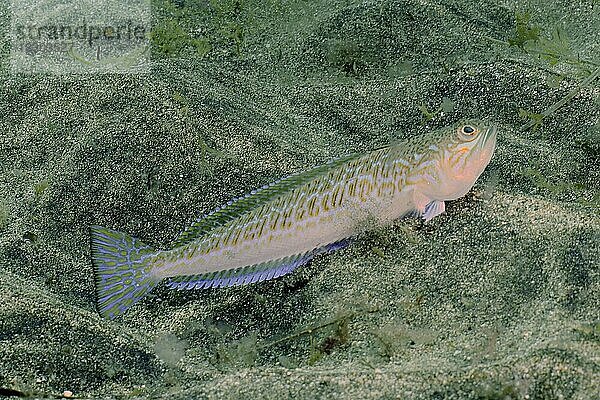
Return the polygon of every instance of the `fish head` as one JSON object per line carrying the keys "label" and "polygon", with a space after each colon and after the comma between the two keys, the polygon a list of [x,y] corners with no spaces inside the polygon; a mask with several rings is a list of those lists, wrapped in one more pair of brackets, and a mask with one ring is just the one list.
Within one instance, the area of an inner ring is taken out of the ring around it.
{"label": "fish head", "polygon": [[435,197],[445,200],[451,200],[461,197],[468,192],[489,163],[491,159],[496,146],[497,124],[476,120],[460,121],[455,126],[444,129],[444,140],[439,147],[437,169],[439,192]]}

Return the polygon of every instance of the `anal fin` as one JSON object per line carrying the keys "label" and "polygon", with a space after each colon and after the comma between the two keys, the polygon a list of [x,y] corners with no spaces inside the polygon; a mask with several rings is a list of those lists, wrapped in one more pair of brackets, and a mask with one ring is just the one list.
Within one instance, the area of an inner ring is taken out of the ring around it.
{"label": "anal fin", "polygon": [[298,267],[307,263],[314,257],[314,251],[309,253],[288,257],[259,264],[233,269],[217,271],[204,274],[179,276],[170,278],[167,284],[170,288],[177,289],[197,289],[235,286],[244,285],[272,279],[288,274]]}
{"label": "anal fin", "polygon": [[277,278],[290,273],[300,266],[307,264],[315,255],[324,254],[328,254],[345,247],[351,243],[352,239],[348,238],[326,245],[304,254],[300,254],[249,266],[194,275],[177,276],[169,279],[167,285],[173,289],[201,289],[245,285]]}

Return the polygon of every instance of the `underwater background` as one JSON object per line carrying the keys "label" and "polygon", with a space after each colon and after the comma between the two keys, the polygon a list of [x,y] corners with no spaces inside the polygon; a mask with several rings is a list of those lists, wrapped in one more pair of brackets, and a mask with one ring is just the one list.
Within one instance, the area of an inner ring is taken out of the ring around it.
{"label": "underwater background", "polygon": [[[101,398],[430,399],[593,399],[600,393],[600,86],[596,78],[600,61],[600,3],[596,0],[563,1],[413,0],[377,1],[325,0],[152,0],[151,70],[144,74],[14,74],[8,66],[9,42],[3,38],[0,97],[0,396]],[[446,213],[425,224],[412,218],[362,234],[351,247],[324,256],[280,279],[249,286],[193,291],[172,291],[162,286],[114,322],[101,318],[95,310],[94,276],[90,260],[88,227],[94,223],[127,232],[158,248],[167,248],[183,229],[202,214],[267,183],[349,153],[367,151],[445,126],[464,118],[491,118],[500,124],[496,153],[468,196],[448,204]],[[10,24],[10,8],[3,4],[0,16],[4,38]]]}

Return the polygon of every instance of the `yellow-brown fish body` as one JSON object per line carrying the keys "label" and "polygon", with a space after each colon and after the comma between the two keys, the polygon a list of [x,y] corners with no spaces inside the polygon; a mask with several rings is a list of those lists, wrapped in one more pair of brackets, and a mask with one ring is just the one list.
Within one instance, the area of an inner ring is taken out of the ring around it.
{"label": "yellow-brown fish body", "polygon": [[301,174],[293,175],[234,201],[192,224],[181,236],[172,250],[158,251],[123,233],[99,227],[92,227],[92,258],[96,268],[99,305],[101,313],[112,318],[125,310],[163,279],[168,278],[169,287],[184,289],[218,287],[252,283],[281,276],[310,260],[315,254],[341,247],[346,239],[374,224],[385,224],[411,212],[429,220],[444,211],[444,201],[461,197],[469,190],[490,161],[496,142],[496,126],[470,120],[451,128],[445,128],[406,142],[376,150],[367,154],[353,154]]}

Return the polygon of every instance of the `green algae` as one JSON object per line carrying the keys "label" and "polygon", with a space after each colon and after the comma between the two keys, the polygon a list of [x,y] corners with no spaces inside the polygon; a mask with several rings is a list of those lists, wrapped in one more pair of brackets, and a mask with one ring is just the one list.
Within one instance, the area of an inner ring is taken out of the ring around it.
{"label": "green algae", "polygon": [[49,186],[49,182],[48,181],[44,179],[34,184],[34,195],[36,200],[38,200],[43,194]]}
{"label": "green algae", "polygon": [[[155,55],[167,58],[182,56],[198,58],[203,58],[214,53],[220,54],[224,51],[237,58],[242,57],[246,41],[246,36],[251,24],[251,9],[244,1],[238,0],[199,2],[195,1],[182,3],[169,0],[159,0],[158,5],[159,23],[152,29],[150,37]],[[195,34],[199,26],[205,34]]]}
{"label": "green algae", "polygon": [[515,31],[512,37],[508,37],[508,43],[512,46],[516,46],[522,48],[529,42],[537,42],[540,38],[541,27],[531,24],[531,11],[515,11]]}
{"label": "green algae", "polygon": [[7,202],[3,200],[0,200],[0,229],[2,229],[6,227],[8,223],[10,215],[10,210],[9,210]]}
{"label": "green algae", "polygon": [[425,104],[419,105],[419,109],[422,113],[424,118],[424,124],[444,114],[444,113],[448,114],[452,112],[455,106],[455,102],[447,97],[442,98],[442,102],[436,110],[430,111]]}
{"label": "green algae", "polygon": [[156,52],[163,54],[166,56],[176,56],[183,52],[187,48],[196,43],[200,45],[197,46],[200,57],[204,55],[210,50],[210,46],[207,41],[205,42],[200,39],[194,39],[198,42],[195,42],[183,28],[175,21],[166,21],[152,30],[150,37]]}
{"label": "green algae", "polygon": [[596,343],[600,342],[600,322],[593,323],[588,323],[582,324],[573,328],[576,333],[580,336],[582,340],[586,340],[595,341]]}

